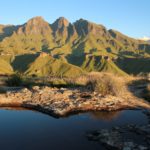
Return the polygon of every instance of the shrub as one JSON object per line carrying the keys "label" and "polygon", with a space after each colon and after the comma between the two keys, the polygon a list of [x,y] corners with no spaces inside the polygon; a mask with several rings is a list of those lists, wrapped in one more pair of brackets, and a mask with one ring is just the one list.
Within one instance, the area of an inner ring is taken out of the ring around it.
{"label": "shrub", "polygon": [[108,95],[119,96],[123,96],[127,91],[126,86],[125,88],[125,84],[122,80],[122,79],[111,74],[104,73],[94,78],[90,78],[90,79],[86,85],[88,89],[93,90],[91,91],[95,91],[103,95],[103,96]]}
{"label": "shrub", "polygon": [[92,73],[85,74],[75,78],[70,79],[69,82],[76,85],[80,85],[85,86],[91,81],[93,81],[99,78],[102,74],[103,73],[94,72],[90,72]]}
{"label": "shrub", "polygon": [[86,85],[88,83],[89,79],[87,75],[83,75],[79,76],[80,77],[70,79],[68,82],[75,85]]}
{"label": "shrub", "polygon": [[6,80],[6,84],[9,86],[21,86],[23,84],[23,80],[20,74],[15,74],[13,75],[9,78]]}

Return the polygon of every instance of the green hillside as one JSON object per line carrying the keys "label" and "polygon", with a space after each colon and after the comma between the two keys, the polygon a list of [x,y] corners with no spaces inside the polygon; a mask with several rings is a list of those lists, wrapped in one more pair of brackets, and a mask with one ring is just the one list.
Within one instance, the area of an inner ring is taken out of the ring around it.
{"label": "green hillside", "polygon": [[[50,74],[63,75],[67,74],[67,72],[72,72],[73,67],[76,71],[80,67],[88,71],[102,71],[111,72],[119,74],[124,74],[124,72],[137,74],[141,72],[149,72],[149,61],[144,61],[150,59],[150,43],[140,40],[135,39],[127,36],[113,29],[108,30],[105,26],[101,25],[82,19],[77,20],[75,23],[71,23],[63,17],[58,18],[55,22],[51,24],[47,22],[41,17],[34,17],[22,25],[16,26],[10,26],[0,25],[0,57],[12,65],[14,71],[18,71],[22,73],[30,74],[35,73],[38,75],[42,76]],[[39,54],[44,52],[51,55],[53,61],[48,61],[38,58]],[[34,70],[39,70],[36,64],[39,64],[45,66],[37,72]],[[110,60],[100,59],[101,55]],[[56,64],[56,70],[54,70],[53,64]],[[129,63],[123,59],[129,59]],[[51,65],[48,67],[46,65],[47,63]],[[63,66],[60,65],[63,63]],[[79,66],[75,67],[74,65]]]}
{"label": "green hillside", "polygon": [[105,57],[103,58],[99,56],[93,56],[86,58],[86,59],[82,65],[82,68],[88,71],[95,71],[104,72],[108,72],[119,75],[128,75],[118,67],[117,66],[109,57]]}
{"label": "green hillside", "polygon": [[120,68],[129,74],[136,74],[134,75],[141,73],[141,72],[145,73],[149,73],[150,71],[150,58],[138,58],[140,59],[134,58],[126,58],[122,59],[119,59],[117,63]]}
{"label": "green hillside", "polygon": [[8,75],[13,74],[13,70],[10,64],[5,61],[6,60],[0,59],[0,75]]}
{"label": "green hillside", "polygon": [[78,76],[85,73],[84,72],[81,68],[80,68],[76,66],[69,64],[59,59],[55,59],[51,56],[47,54],[44,53],[40,55],[34,62],[30,64],[28,69],[26,70],[25,74],[28,75],[45,76],[51,76],[68,77],[73,77]]}

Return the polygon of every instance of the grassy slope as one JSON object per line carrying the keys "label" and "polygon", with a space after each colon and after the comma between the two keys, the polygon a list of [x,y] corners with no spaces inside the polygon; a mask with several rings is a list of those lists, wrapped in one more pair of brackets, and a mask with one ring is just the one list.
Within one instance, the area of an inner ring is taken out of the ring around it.
{"label": "grassy slope", "polygon": [[118,61],[117,63],[120,68],[126,72],[130,74],[139,74],[141,72],[147,73],[150,72],[150,59],[142,58],[136,59],[138,58],[124,58],[126,59],[121,60],[123,59],[118,60]]}
{"label": "grassy slope", "polygon": [[117,66],[114,62],[110,60],[106,60],[103,58],[101,58],[97,56],[93,57],[94,56],[87,58],[86,59],[82,65],[82,68],[88,71],[94,71],[105,72],[109,72],[119,75],[128,75],[118,67]]}
{"label": "grassy slope", "polygon": [[12,74],[13,72],[13,70],[10,64],[5,61],[6,60],[0,59],[0,74],[3,75],[8,74]]}
{"label": "grassy slope", "polygon": [[82,71],[82,69],[78,67],[67,63],[62,61],[63,60],[55,59],[52,57],[48,55],[46,56],[40,56],[32,63],[31,63],[29,67],[25,73],[27,75],[33,75],[42,76],[46,75],[46,76],[50,75],[54,76],[58,76],[73,77],[78,76],[84,73],[84,71]]}

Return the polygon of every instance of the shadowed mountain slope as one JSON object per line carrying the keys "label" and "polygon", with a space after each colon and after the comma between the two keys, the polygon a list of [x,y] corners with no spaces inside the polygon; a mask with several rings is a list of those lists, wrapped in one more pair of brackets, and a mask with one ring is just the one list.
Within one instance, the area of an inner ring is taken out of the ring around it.
{"label": "shadowed mountain slope", "polygon": [[28,68],[25,73],[27,75],[45,76],[49,76],[66,77],[75,77],[81,75],[85,73],[82,69],[78,67],[67,63],[62,60],[53,58],[53,57],[45,53],[42,53],[41,55],[36,58],[34,62],[31,63],[28,67]]}

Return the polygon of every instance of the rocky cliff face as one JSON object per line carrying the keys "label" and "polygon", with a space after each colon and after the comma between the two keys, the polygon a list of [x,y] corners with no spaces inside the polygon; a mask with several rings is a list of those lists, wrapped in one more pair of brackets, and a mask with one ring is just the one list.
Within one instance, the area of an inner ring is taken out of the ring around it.
{"label": "rocky cliff face", "polygon": [[31,19],[29,21],[23,25],[17,30],[17,34],[23,34],[27,35],[34,34],[42,34],[40,35],[50,34],[52,31],[50,27],[48,22],[47,22],[41,17],[36,17]]}
{"label": "rocky cliff face", "polygon": [[[8,39],[5,39],[5,44],[6,42],[9,48],[10,48],[11,43],[9,42],[13,41],[16,43],[19,43],[19,45],[23,44],[25,41],[23,38],[20,42],[19,40],[21,35],[30,36],[38,36],[35,38],[42,36],[41,40],[45,40],[46,42],[45,43],[51,42],[48,46],[49,48],[49,45],[54,45],[51,47],[54,51],[58,46],[61,47],[70,44],[70,47],[67,48],[73,50],[78,46],[82,46],[82,47],[83,51],[87,48],[81,45],[85,45],[87,44],[89,49],[94,49],[101,50],[105,48],[106,52],[108,47],[111,51],[115,51],[117,53],[120,51],[131,51],[134,53],[139,53],[136,51],[141,50],[145,53],[147,53],[147,49],[149,49],[149,45],[147,42],[141,41],[128,37],[117,31],[113,30],[107,30],[104,26],[93,23],[83,19],[81,19],[72,24],[66,19],[63,17],[58,18],[54,23],[50,24],[47,22],[41,17],[36,17],[31,19],[26,23],[20,26],[16,27],[17,31],[13,27],[11,33],[15,32],[16,33],[16,37],[10,35]],[[33,47],[40,42],[36,43],[37,44],[31,42],[35,40],[31,38],[27,41],[33,44],[32,48]],[[2,35],[2,30],[4,30],[4,26],[1,25],[0,30],[0,31]],[[14,41],[14,38],[18,38],[18,39]],[[6,50],[1,48],[1,50],[5,51]],[[1,44],[0,45],[3,45],[3,41]],[[38,50],[42,50],[42,48]],[[47,38],[44,37],[47,36]],[[28,45],[28,43],[25,44]],[[64,53],[66,53],[65,50]]]}

